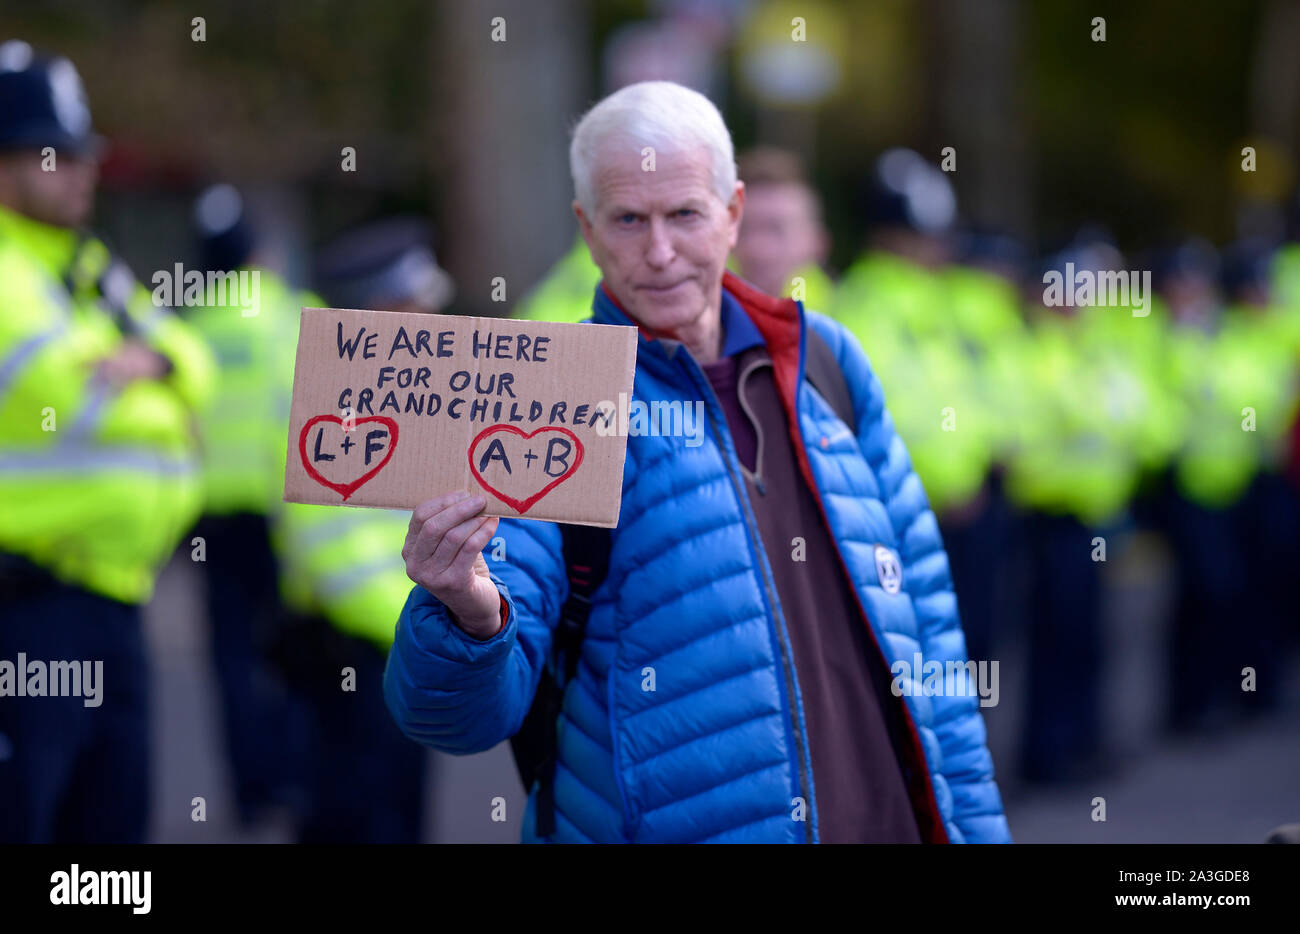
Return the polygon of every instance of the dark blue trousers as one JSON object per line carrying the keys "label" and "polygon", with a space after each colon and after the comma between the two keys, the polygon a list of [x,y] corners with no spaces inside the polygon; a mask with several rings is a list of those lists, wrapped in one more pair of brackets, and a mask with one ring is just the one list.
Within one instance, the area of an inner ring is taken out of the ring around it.
{"label": "dark blue trousers", "polygon": [[[1243,527],[1241,537],[1247,583],[1244,600],[1233,628],[1237,630],[1232,662],[1234,696],[1247,712],[1261,713],[1276,709],[1285,693],[1281,681],[1287,670],[1286,661],[1300,633],[1300,611],[1295,592],[1297,570],[1300,566],[1300,494],[1285,476],[1265,471],[1257,475],[1241,505]],[[1256,671],[1256,689],[1252,692],[1241,692],[1242,668],[1251,667]]]}
{"label": "dark blue trousers", "polygon": [[212,657],[220,693],[224,742],[234,782],[234,790],[241,822],[251,823],[265,807],[292,802],[301,779],[296,758],[301,753],[303,726],[282,679],[268,657],[278,637],[282,614],[278,591],[277,563],[269,541],[266,518],[260,516],[239,515],[222,517],[205,517],[193,533],[205,538],[206,597]]}
{"label": "dark blue trousers", "polygon": [[1100,754],[1100,691],[1102,656],[1101,584],[1098,564],[1091,559],[1093,531],[1074,518],[1033,513],[1026,522],[1031,571],[1029,610],[1028,705],[1021,768],[1024,778],[1035,781],[1059,781],[1082,777],[1096,765]]}
{"label": "dark blue trousers", "polygon": [[0,660],[15,663],[20,652],[30,661],[103,661],[99,706],[86,707],[84,697],[0,697],[0,843],[140,843],[146,836],[150,791],[149,670],[139,607],[125,605],[74,587],[52,583],[27,594],[7,597],[0,612]]}
{"label": "dark blue trousers", "polygon": [[[1240,690],[1243,636],[1255,628],[1244,612],[1248,593],[1248,556],[1242,536],[1244,516],[1241,503],[1213,510],[1172,492],[1167,501],[1167,528],[1177,564],[1177,588],[1169,644],[1169,690],[1167,725],[1176,729],[1199,728],[1203,717],[1218,703],[1230,701]],[[1255,653],[1254,663],[1262,665],[1268,662]]]}
{"label": "dark blue trousers", "polygon": [[996,483],[987,483],[985,490],[985,501],[978,511],[957,521],[952,516],[940,516],[939,521],[948,558],[969,659],[991,660],[995,642],[1007,633],[997,631],[998,619],[1006,615],[1001,586],[1010,552],[1008,520],[1005,501]]}
{"label": "dark blue trousers", "polygon": [[[319,618],[301,624],[295,642],[299,648],[300,684],[308,691],[313,723],[310,747],[309,806],[298,837],[301,843],[419,843],[423,829],[423,797],[426,769],[425,750],[400,732],[385,704],[382,688],[386,654],[373,644],[341,634]],[[343,691],[343,668],[355,669],[355,690]]]}

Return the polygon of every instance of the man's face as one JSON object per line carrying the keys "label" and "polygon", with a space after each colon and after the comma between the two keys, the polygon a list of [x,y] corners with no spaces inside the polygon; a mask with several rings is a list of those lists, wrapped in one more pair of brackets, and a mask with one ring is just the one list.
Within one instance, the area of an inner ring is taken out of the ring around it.
{"label": "man's face", "polygon": [[787,290],[791,276],[801,268],[824,262],[828,249],[828,237],[819,217],[814,195],[805,185],[792,183],[762,185],[748,188],[744,220],[734,254],[742,276],[769,295],[782,295]]}
{"label": "man's face", "polygon": [[738,182],[730,200],[724,203],[713,189],[708,153],[703,148],[682,153],[656,153],[656,171],[643,171],[640,151],[628,146],[625,152],[606,152],[597,165],[595,181],[597,203],[590,217],[576,201],[573,208],[596,265],[601,269],[606,287],[633,319],[658,332],[672,332],[700,321],[707,314],[720,314],[721,282],[729,252],[735,244],[744,200],[744,186]]}
{"label": "man's face", "polygon": [[44,158],[38,150],[27,150],[0,154],[0,202],[29,218],[51,225],[68,228],[80,227],[88,221],[93,209],[95,188],[98,177],[98,164],[94,159],[78,158],[66,153],[57,153],[54,171],[43,171]]}

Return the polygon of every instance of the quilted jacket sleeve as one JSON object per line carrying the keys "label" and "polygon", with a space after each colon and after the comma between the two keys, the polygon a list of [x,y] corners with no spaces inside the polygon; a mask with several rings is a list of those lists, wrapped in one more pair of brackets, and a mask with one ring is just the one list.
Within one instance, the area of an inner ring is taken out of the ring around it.
{"label": "quilted jacket sleeve", "polygon": [[[899,545],[904,585],[915,607],[918,638],[925,659],[966,661],[966,650],[946,555],[936,518],[886,406],[882,388],[858,340],[840,325],[821,315],[808,313],[809,326],[815,326],[837,356],[853,399],[859,443],[865,452],[886,452],[883,461],[866,454],[876,475]],[[938,738],[942,762],[939,770],[952,795],[952,821],[964,842],[1011,842],[986,740],[986,728],[978,706],[979,698],[968,693],[958,697],[949,692],[930,698],[934,718],[930,725]]]}
{"label": "quilted jacket sleeve", "polygon": [[473,638],[454,625],[445,606],[420,586],[413,587],[403,608],[385,670],[384,691],[388,707],[403,732],[416,741],[449,754],[469,754],[487,750],[513,735],[520,728],[535,693],[568,589],[562,555],[562,536],[557,525],[535,521],[502,519],[496,539],[484,552],[493,580],[508,603],[509,613],[505,629],[484,642]]}

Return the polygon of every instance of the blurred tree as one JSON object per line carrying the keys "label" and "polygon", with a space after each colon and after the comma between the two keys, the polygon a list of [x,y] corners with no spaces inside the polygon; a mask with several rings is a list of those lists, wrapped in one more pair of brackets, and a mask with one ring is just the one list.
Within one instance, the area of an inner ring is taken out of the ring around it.
{"label": "blurred tree", "polygon": [[925,130],[922,153],[940,164],[944,147],[953,147],[956,169],[952,176],[964,217],[980,224],[1010,230],[1022,236],[1032,233],[1033,189],[1029,167],[1031,141],[1027,138],[1023,56],[1024,26],[1021,5],[1017,0],[982,0],[977,4],[956,0],[926,0],[927,21],[932,29],[932,80],[928,83],[930,121]]}
{"label": "blurred tree", "polygon": [[[1125,245],[1141,245],[1183,230],[1222,239],[1232,235],[1232,187],[1224,176],[1225,157],[1238,150],[1246,129],[1247,80],[1260,3],[1250,0],[1227,4],[1211,0],[1152,0],[1138,5],[1109,0],[1059,0],[1051,3],[1023,2],[1025,17],[1026,82],[1032,103],[1030,131],[1035,153],[1038,228],[1049,240],[1066,235],[1086,220],[1103,219]],[[1094,17],[1106,20],[1106,41],[1092,40]]]}
{"label": "blurred tree", "polygon": [[[501,311],[485,303],[492,275],[506,276],[511,298],[520,295],[572,241],[566,156],[568,124],[600,90],[600,51],[618,27],[662,9],[644,0],[560,0],[545,4],[509,0],[491,8],[471,3],[390,0],[366,8],[344,0],[306,0],[292,4],[229,0],[206,12],[179,0],[49,0],[0,10],[0,33],[75,58],[86,79],[97,124],[116,143],[105,186],[188,193],[203,177],[269,186],[311,185],[311,221],[320,235],[389,205],[430,207],[438,220],[447,260],[477,311]],[[819,19],[820,4],[808,5],[807,32],[835,30],[839,85],[815,110],[766,110],[734,79],[722,99],[738,146],[782,141],[815,156],[812,172],[826,196],[838,265],[856,250],[861,229],[851,194],[877,154],[890,145],[912,145],[937,164],[945,144],[958,149],[956,182],[967,215],[1044,235],[1065,235],[1087,219],[1102,219],[1126,245],[1138,246],[1184,229],[1222,240],[1234,235],[1237,199],[1271,198],[1291,184],[1300,128],[1300,15],[1297,0],[1155,0],[1135,5],[1106,0],[883,0],[826,6],[834,15]],[[1261,164],[1255,178],[1240,172],[1240,148],[1258,140]],[[357,172],[340,171],[341,147],[357,148]],[[507,42],[491,42],[491,17],[507,20]],[[207,41],[193,42],[191,20],[204,15]],[[1106,42],[1092,41],[1093,18],[1106,18]]]}
{"label": "blurred tree", "polygon": [[[489,7],[459,3],[445,4],[439,11],[432,52],[439,76],[438,121],[435,128],[441,182],[444,186],[443,239],[445,264],[458,283],[458,311],[485,315],[503,315],[572,243],[572,188],[567,159],[569,122],[589,97],[585,66],[589,52],[584,5],[576,0],[555,0],[544,5],[527,0],[500,0]],[[505,279],[508,303],[492,302],[493,279]],[[493,18],[502,17],[505,41],[493,41]]]}

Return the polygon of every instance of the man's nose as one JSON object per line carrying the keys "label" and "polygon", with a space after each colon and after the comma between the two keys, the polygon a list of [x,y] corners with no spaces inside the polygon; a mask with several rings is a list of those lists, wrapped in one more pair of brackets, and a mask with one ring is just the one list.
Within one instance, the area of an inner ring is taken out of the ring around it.
{"label": "man's nose", "polygon": [[653,267],[660,268],[665,267],[671,263],[675,253],[668,227],[664,219],[652,216],[650,220],[649,237],[645,256],[647,263]]}

